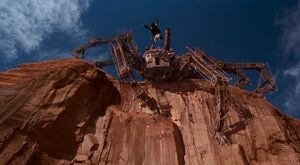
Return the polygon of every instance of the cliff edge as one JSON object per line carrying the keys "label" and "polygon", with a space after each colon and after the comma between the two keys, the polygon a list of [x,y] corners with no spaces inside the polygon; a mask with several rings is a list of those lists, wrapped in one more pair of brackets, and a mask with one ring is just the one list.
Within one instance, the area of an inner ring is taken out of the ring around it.
{"label": "cliff edge", "polygon": [[[227,111],[225,117],[224,134],[230,140],[231,144],[222,146],[212,137],[212,129],[215,113],[216,101],[213,89],[209,82],[202,80],[187,80],[169,83],[142,83],[141,87],[148,92],[148,97],[153,101],[146,103],[137,98],[131,84],[118,81],[103,72],[93,65],[78,59],[67,59],[31,64],[23,64],[16,68],[0,74],[0,164],[139,164],[223,164],[227,165],[254,164],[300,164],[300,121],[284,115],[263,98],[257,97],[246,91],[230,86],[227,98]],[[164,90],[163,100],[168,102],[170,112],[167,117],[156,113],[154,109],[158,107],[162,96],[157,93]]]}

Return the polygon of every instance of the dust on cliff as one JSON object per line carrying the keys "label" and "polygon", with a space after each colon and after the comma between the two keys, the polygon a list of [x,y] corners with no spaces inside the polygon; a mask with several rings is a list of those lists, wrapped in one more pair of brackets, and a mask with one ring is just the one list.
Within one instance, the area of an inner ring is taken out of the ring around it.
{"label": "dust on cliff", "polygon": [[115,80],[91,64],[77,59],[67,59],[40,63],[22,65],[5,73],[0,73],[0,164],[158,164],[270,164],[300,164],[300,121],[284,115],[263,98],[252,95],[248,92],[229,86],[228,109],[225,121],[224,133],[232,144],[225,146],[219,145],[212,135],[212,128],[214,120],[215,100],[214,91],[209,82],[202,80],[185,80],[180,82],[164,83],[141,83],[142,87],[148,91],[150,97],[154,100],[151,104],[158,104],[157,91],[162,89],[165,91],[164,98],[170,104],[170,113],[169,117],[156,114],[151,107],[136,97],[131,84]]}

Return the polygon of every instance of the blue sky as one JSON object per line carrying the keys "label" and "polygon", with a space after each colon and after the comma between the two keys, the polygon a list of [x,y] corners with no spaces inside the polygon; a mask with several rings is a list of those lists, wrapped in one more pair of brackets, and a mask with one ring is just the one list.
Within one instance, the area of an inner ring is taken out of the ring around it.
{"label": "blue sky", "polygon": [[[4,71],[23,63],[70,57],[70,51],[84,42],[89,38],[119,34],[129,30],[133,31],[134,37],[141,51],[150,44],[150,33],[142,25],[149,24],[155,16],[159,18],[161,30],[169,26],[172,30],[172,36],[171,47],[179,54],[184,53],[186,46],[202,48],[209,55],[222,60],[234,62],[267,62],[270,66],[278,84],[279,90],[267,96],[270,101],[280,109],[290,115],[300,118],[300,14],[300,2],[296,0],[233,0],[229,1],[221,0],[212,1],[206,0],[166,0],[162,1],[154,0],[117,0],[113,1],[87,0],[48,0],[44,1],[38,0],[26,0],[22,1],[12,0],[2,0],[0,4],[0,71]],[[91,53],[98,53],[95,58],[108,58],[106,47],[102,47]]]}

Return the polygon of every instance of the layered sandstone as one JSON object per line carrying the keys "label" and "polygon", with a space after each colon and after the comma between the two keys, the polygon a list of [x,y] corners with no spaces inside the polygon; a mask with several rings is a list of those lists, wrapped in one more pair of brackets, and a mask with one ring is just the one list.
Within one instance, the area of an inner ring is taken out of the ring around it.
{"label": "layered sandstone", "polygon": [[[255,96],[250,93],[231,86],[227,98],[227,106],[228,110],[225,121],[224,133],[232,143],[224,146],[219,145],[212,135],[216,104],[214,91],[209,82],[201,80],[187,80],[179,82],[150,84],[151,83],[142,83],[141,87],[148,92],[147,97],[151,98],[153,102],[144,102],[138,98],[133,90],[132,84],[115,80],[91,64],[78,59],[68,59],[32,64],[26,64],[4,73],[0,73],[0,164],[141,164],[242,164],[300,164],[300,122],[281,113],[263,98]],[[161,106],[157,92],[164,90],[164,100],[169,103],[170,115],[166,116],[155,113],[155,109]]]}

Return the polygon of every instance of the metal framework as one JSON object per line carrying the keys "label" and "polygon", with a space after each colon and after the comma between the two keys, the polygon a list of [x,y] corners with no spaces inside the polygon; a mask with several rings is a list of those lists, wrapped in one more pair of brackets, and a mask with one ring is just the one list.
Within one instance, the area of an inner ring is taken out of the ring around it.
{"label": "metal framework", "polygon": [[72,53],[74,57],[80,58],[84,58],[86,50],[90,48],[105,44],[109,45],[110,48],[113,61],[97,61],[94,63],[98,66],[103,67],[109,65],[115,64],[118,74],[121,79],[126,80],[129,76],[131,73],[133,68],[137,69],[141,69],[142,68],[140,63],[136,63],[142,58],[139,58],[139,52],[137,47],[132,38],[132,36],[130,32],[125,33],[125,34],[112,37],[104,38],[98,38],[89,40],[88,43],[85,44],[79,48],[74,50],[73,51]]}
{"label": "metal framework", "polygon": [[225,62],[218,60],[206,55],[202,50],[198,49],[193,50],[188,47],[188,51],[185,56],[182,57],[180,65],[181,70],[187,66],[191,65],[200,75],[209,79],[214,80],[218,77],[223,80],[220,81],[225,81],[229,82],[234,78],[228,74],[232,73],[239,78],[238,82],[233,85],[243,88],[250,85],[250,78],[248,78],[244,72],[246,70],[253,70],[259,72],[261,78],[258,85],[254,91],[255,93],[263,95],[271,91],[276,91],[276,84],[272,77],[271,73],[270,73],[268,65],[263,63],[233,63]]}
{"label": "metal framework", "polygon": [[[276,89],[276,84],[272,77],[267,64],[259,63],[234,63],[224,62],[213,58],[207,55],[201,50],[188,48],[186,53],[181,56],[177,56],[170,48],[170,29],[166,29],[165,34],[165,41],[164,48],[151,48],[145,51],[144,57],[140,56],[138,49],[134,42],[130,31],[124,34],[106,38],[97,38],[89,41],[79,48],[74,50],[72,53],[76,58],[84,58],[87,49],[103,44],[108,44],[110,48],[113,61],[95,61],[95,65],[101,68],[102,67],[110,65],[115,65],[119,76],[122,80],[133,82],[133,89],[137,97],[141,99],[146,104],[154,111],[168,117],[170,113],[171,108],[167,100],[164,96],[164,89],[157,89],[157,101],[152,97],[150,97],[148,92],[141,87],[132,74],[132,70],[136,70],[144,79],[151,81],[171,81],[189,78],[197,78],[210,80],[211,84],[214,89],[216,105],[215,116],[215,121],[213,121],[212,132],[213,135],[221,145],[229,144],[230,140],[226,138],[223,132],[227,108],[230,103],[228,100],[228,85],[232,84],[240,88],[243,88],[250,85],[250,78],[245,74],[244,70],[253,70],[259,72],[261,78],[259,83],[254,92],[259,95],[263,95]],[[235,84],[232,83],[233,75],[239,78]]]}

